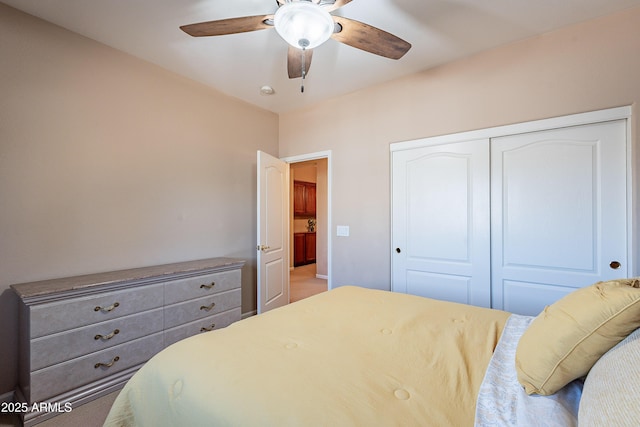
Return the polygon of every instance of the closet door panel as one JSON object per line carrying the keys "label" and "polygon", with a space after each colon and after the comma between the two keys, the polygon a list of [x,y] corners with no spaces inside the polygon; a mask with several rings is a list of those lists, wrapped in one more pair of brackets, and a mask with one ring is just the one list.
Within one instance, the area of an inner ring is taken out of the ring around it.
{"label": "closet door panel", "polygon": [[596,243],[595,209],[598,197],[595,185],[597,181],[596,171],[593,167],[597,160],[597,148],[592,141],[576,141],[548,140],[501,151],[502,181],[502,195],[503,267],[511,266],[593,272],[595,267],[593,254]]}
{"label": "closet door panel", "polygon": [[[547,305],[576,288],[586,286],[596,281],[627,276],[626,247],[626,128],[624,120],[495,138],[491,139],[492,225],[492,294],[494,307],[523,314],[537,314]],[[614,260],[621,263],[621,268],[613,269],[608,266]]]}
{"label": "closet door panel", "polygon": [[489,197],[488,140],[476,140],[450,144],[431,146],[393,153],[393,229],[392,290],[440,299],[483,306],[490,306],[489,257]]}
{"label": "closet door panel", "polygon": [[[520,314],[535,316],[548,304],[550,300],[558,300],[574,290],[574,288],[563,286],[556,286],[543,283],[527,282],[521,282],[509,280],[503,281],[503,292],[504,306],[509,307],[509,311]],[[540,292],[541,286],[545,292]]]}
{"label": "closet door panel", "polygon": [[466,302],[469,298],[469,294],[472,284],[471,275],[466,276],[450,274],[441,274],[412,270],[407,272],[406,279],[406,293],[426,297],[447,301],[456,302]]}

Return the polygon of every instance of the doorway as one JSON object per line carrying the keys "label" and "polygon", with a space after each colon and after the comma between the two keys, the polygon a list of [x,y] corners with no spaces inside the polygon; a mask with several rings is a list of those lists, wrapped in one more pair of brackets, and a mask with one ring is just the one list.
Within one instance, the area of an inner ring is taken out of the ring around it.
{"label": "doorway", "polygon": [[[290,164],[290,231],[289,292],[290,302],[294,302],[325,291],[331,289],[330,275],[330,152],[324,152],[281,159]],[[311,204],[314,208],[302,209],[296,206],[296,193],[298,196],[297,205],[301,204],[303,191],[307,197],[315,199],[315,203]]]}

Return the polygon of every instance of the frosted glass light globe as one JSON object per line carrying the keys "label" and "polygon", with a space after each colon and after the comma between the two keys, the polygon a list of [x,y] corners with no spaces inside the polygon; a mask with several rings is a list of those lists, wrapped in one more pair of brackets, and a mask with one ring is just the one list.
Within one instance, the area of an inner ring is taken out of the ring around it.
{"label": "frosted glass light globe", "polygon": [[288,44],[299,49],[313,49],[328,40],[334,31],[334,22],[330,14],[320,6],[314,3],[307,1],[299,1],[295,2],[286,3],[278,8],[274,16],[274,25],[277,32]]}

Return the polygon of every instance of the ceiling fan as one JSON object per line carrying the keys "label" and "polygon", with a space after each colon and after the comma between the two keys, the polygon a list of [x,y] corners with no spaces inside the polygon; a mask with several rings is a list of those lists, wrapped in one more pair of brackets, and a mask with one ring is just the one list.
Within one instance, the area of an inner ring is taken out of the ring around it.
{"label": "ceiling fan", "polygon": [[194,37],[226,35],[275,28],[278,33],[289,45],[287,61],[289,78],[304,78],[308,74],[314,48],[331,38],[348,45],[377,55],[392,59],[399,59],[411,48],[411,44],[394,35],[372,26],[344,17],[330,15],[331,12],[351,2],[353,0],[276,0],[278,7],[275,14],[248,16],[204,22],[181,26],[181,30]]}

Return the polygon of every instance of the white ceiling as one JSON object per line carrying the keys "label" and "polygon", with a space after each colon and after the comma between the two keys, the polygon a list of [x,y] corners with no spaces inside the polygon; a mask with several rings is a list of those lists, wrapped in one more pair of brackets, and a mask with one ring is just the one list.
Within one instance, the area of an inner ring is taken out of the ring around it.
{"label": "white ceiling", "polygon": [[[289,80],[286,69],[287,44],[271,29],[248,33],[213,37],[193,38],[179,30],[179,26],[198,22],[244,16],[274,13],[277,8],[276,0],[0,0],[6,4],[215,88],[222,92],[275,112],[284,112],[316,103],[322,100],[424,70],[480,51],[526,38],[572,24],[640,5],[639,0],[355,0],[332,13],[369,24],[401,37],[412,44],[412,48],[404,57],[397,61],[370,54],[332,40],[315,49],[304,93],[300,92],[300,79]],[[260,89],[265,84],[274,88],[275,94],[270,96],[260,95]]]}

